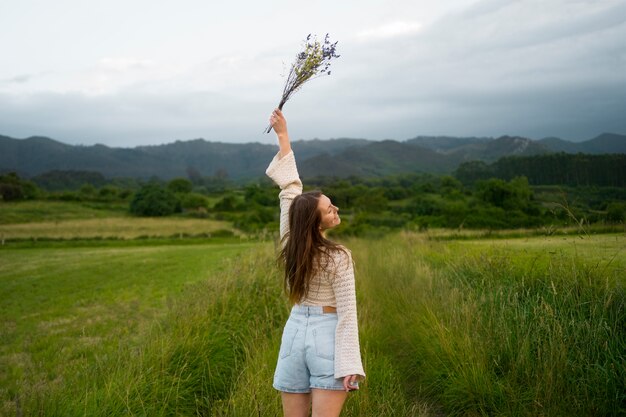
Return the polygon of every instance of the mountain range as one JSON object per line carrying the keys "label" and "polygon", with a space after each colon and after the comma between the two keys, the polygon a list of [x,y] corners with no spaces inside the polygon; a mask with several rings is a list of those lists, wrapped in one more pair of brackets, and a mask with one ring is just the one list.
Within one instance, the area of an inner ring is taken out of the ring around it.
{"label": "mountain range", "polygon": [[[626,135],[604,133],[590,140],[576,143],[553,137],[537,140],[514,136],[504,136],[497,138],[471,137],[420,136],[403,141],[386,140],[382,141],[346,138],[323,140],[302,140],[291,142],[297,156],[300,174],[304,177],[325,176],[346,177],[352,175],[368,177],[410,172],[451,173],[464,161],[478,160],[490,163],[504,156],[519,155],[524,156],[557,152],[598,154],[615,153],[626,153]],[[168,144],[130,148],[114,148],[99,144],[91,146],[70,145],[45,137],[18,139],[0,135],[0,172],[17,172],[20,176],[29,178],[52,170],[96,171],[109,178],[119,177],[149,178],[154,176],[164,179],[189,176],[191,172],[204,176],[225,175],[234,180],[245,180],[262,176],[268,163],[277,151],[277,146],[258,143],[239,144],[207,141],[203,139],[173,142]]]}

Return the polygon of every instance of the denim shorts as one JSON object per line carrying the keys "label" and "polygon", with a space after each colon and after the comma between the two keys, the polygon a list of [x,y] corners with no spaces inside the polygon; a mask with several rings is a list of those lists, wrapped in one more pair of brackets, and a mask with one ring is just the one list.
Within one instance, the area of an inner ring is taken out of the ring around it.
{"label": "denim shorts", "polygon": [[334,370],[335,332],[337,322],[337,313],[323,313],[322,307],[294,305],[283,332],[277,365],[274,376],[273,387],[279,391],[291,393],[309,393],[312,389],[343,390],[343,378],[334,379]]}

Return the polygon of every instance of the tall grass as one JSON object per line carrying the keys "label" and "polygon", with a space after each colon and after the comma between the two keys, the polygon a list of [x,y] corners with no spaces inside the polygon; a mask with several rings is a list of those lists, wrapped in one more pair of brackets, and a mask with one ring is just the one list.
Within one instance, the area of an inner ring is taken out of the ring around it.
{"label": "tall grass", "polygon": [[183,294],[170,303],[167,318],[157,323],[143,338],[143,343],[133,346],[122,347],[113,358],[101,358],[74,376],[75,380],[62,389],[37,400],[36,408],[43,415],[145,415],[154,416],[177,415],[210,415],[218,403],[226,399],[246,357],[246,350],[265,337],[267,331],[278,327],[287,310],[277,286],[272,284],[277,276],[267,273],[269,257],[256,255],[230,260],[226,273],[218,273],[206,281],[187,287]]}
{"label": "tall grass", "polygon": [[424,240],[417,236],[406,235],[387,239],[374,245],[369,242],[355,241],[353,251],[363,274],[364,298],[382,319],[376,324],[380,350],[390,351],[396,363],[406,370],[407,384],[415,397],[431,399],[441,404],[449,415],[509,415],[513,416],[618,415],[625,413],[626,391],[625,381],[626,321],[623,269],[610,269],[600,263],[588,263],[581,257],[547,255],[543,262],[519,263],[516,259],[516,252],[509,249],[451,250],[449,245]]}
{"label": "tall grass", "polygon": [[[273,249],[268,245],[261,245],[251,253],[231,261],[229,266],[205,282],[191,286],[171,305],[167,318],[156,325],[143,338],[144,344],[123,346],[112,358],[99,358],[88,366],[76,370],[63,387],[36,399],[30,411],[34,414],[50,416],[81,415],[142,415],[265,416],[282,414],[280,395],[271,386],[280,334],[289,309],[280,284],[280,275],[275,265]],[[380,416],[427,416],[427,408],[407,401],[402,388],[400,374],[381,352],[368,352],[366,336],[363,349],[370,382],[348,400],[344,415],[349,416],[375,415]]]}
{"label": "tall grass", "polygon": [[[442,415],[567,416],[624,415],[626,400],[626,296],[624,290],[624,236],[587,237],[590,246],[618,251],[610,256],[589,255],[580,249],[568,250],[573,238],[559,241],[563,250],[544,252],[541,238],[484,243],[431,241],[426,235],[402,234],[379,240],[356,239],[345,242],[352,250],[356,264],[361,346],[367,379],[358,392],[350,394],[342,416],[438,416]],[[194,283],[167,303],[167,312],[150,328],[130,337],[120,337],[118,348],[69,365],[70,369],[41,395],[20,399],[24,415],[66,416],[142,415],[273,416],[282,414],[279,394],[271,387],[280,334],[289,309],[280,286],[281,275],[274,262],[275,250],[270,244],[259,244],[247,254],[234,258],[202,282]]]}
{"label": "tall grass", "polygon": [[152,321],[162,319],[167,313],[168,300],[175,300],[186,285],[200,281],[205,282],[212,272],[224,268],[221,259],[232,257],[250,248],[252,244],[212,244],[178,245],[168,244],[133,246],[74,247],[13,249],[9,247],[0,248],[0,415],[16,415],[19,408],[28,410],[35,395],[47,396],[49,390],[66,387],[72,375],[85,372],[85,367],[117,352],[120,347],[142,345],[145,331]]}

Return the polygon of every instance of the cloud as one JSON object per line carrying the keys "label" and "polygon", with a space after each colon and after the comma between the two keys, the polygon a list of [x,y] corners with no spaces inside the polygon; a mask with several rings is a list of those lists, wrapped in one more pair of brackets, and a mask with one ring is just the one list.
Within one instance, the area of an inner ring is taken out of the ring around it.
{"label": "cloud", "polygon": [[43,71],[45,72],[33,73],[27,73],[15,75],[15,76],[3,79],[0,79],[0,86],[8,87],[9,88],[13,88],[20,85],[26,84],[32,81],[47,75],[49,75],[52,73],[49,71]]}
{"label": "cloud", "polygon": [[120,71],[141,70],[149,68],[155,65],[154,64],[153,61],[145,59],[130,58],[116,57],[106,57],[101,59],[100,59],[98,67],[102,70],[109,71]]}
{"label": "cloud", "polygon": [[259,139],[267,118],[261,107],[226,95],[206,91],[154,94],[140,90],[120,93],[97,95],[88,95],[81,93],[42,93],[19,96],[0,94],[0,123],[2,134],[17,137],[36,135],[48,136],[65,142],[82,144],[105,143],[111,146],[129,146],[170,142],[177,139],[205,138],[209,140],[236,141],[253,141]]}
{"label": "cloud", "polygon": [[[355,46],[358,61],[336,95],[349,95],[359,114],[360,126],[368,126],[369,131],[393,137],[430,133],[494,135],[517,134],[539,137],[554,135],[572,139],[587,139],[606,130],[626,132],[625,109],[626,74],[623,70],[626,62],[626,3],[616,1],[594,2],[572,2],[563,0],[510,2],[500,1],[480,1],[465,11],[449,15],[407,38],[391,39],[377,49],[368,44]],[[377,120],[385,114],[387,123],[382,120],[374,126],[369,120]]]}
{"label": "cloud", "polygon": [[368,29],[361,31],[357,34],[357,39],[365,41],[376,39],[386,39],[410,35],[415,33],[420,30],[422,27],[421,23],[415,22],[396,21],[374,28]]}
{"label": "cloud", "polygon": [[[364,137],[374,139],[404,139],[422,134],[497,136],[507,134],[533,137],[560,136],[569,139],[588,139],[606,130],[625,134],[626,92],[626,1],[587,1],[575,0],[481,0],[464,9],[422,26],[416,13],[388,15],[368,22],[371,28],[360,31],[356,37],[339,39],[340,60],[333,64],[333,75],[309,82],[285,107],[293,138]],[[261,134],[269,112],[279,99],[284,80],[279,76],[296,52],[282,39],[271,47],[217,53],[193,64],[132,56],[96,59],[92,66],[41,77],[26,73],[0,81],[0,133],[21,136],[40,134],[80,143],[99,141],[120,145],[156,143],[200,137],[212,140],[273,142],[273,136]],[[58,81],[53,91],[41,89],[44,79]]]}
{"label": "cloud", "polygon": [[5,82],[10,83],[17,83],[19,84],[24,83],[29,81],[33,76],[32,74],[23,74],[11,78],[7,80],[5,80]]}

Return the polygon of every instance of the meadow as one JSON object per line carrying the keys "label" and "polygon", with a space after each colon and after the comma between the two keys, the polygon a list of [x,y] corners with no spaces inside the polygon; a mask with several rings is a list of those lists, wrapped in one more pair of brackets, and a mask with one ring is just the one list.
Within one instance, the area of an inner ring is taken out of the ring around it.
{"label": "meadow", "polygon": [[237,234],[228,222],[210,219],[204,219],[189,217],[137,217],[129,215],[127,204],[107,204],[48,201],[36,201],[12,202],[0,204],[0,241],[95,239],[128,239],[166,237],[210,237],[216,235],[232,235]]}
{"label": "meadow", "polygon": [[[95,241],[70,240],[24,244],[10,242],[0,248],[0,414],[32,416],[173,416],[280,416],[280,399],[271,384],[281,330],[290,309],[282,293],[273,242],[207,238],[177,239],[175,226],[159,239]],[[625,233],[538,236],[530,231],[514,236],[469,236],[400,232],[378,239],[352,238],[342,240],[352,251],[356,266],[361,346],[367,378],[358,393],[350,394],[343,416],[569,416],[624,415],[626,411],[626,237]]]}

